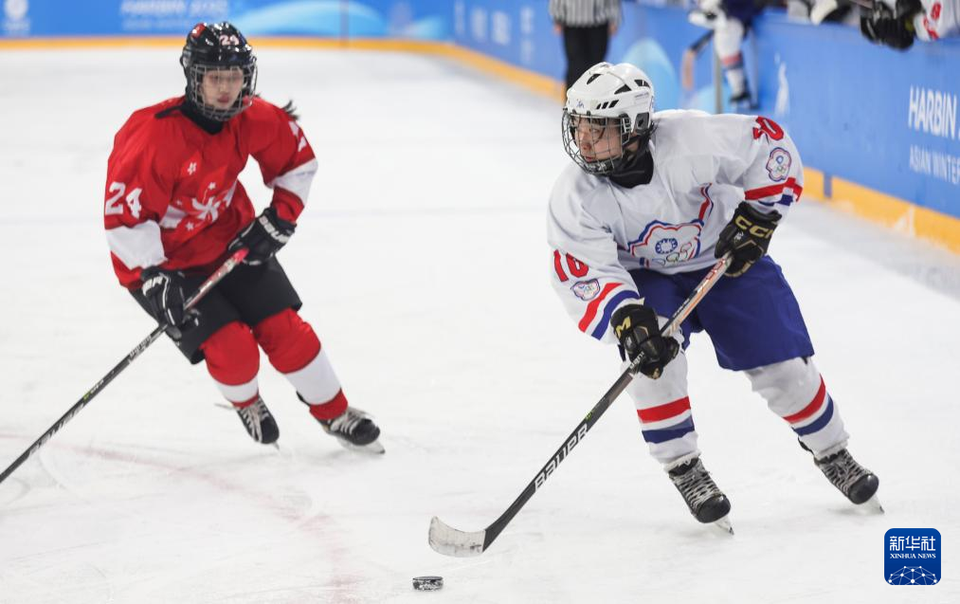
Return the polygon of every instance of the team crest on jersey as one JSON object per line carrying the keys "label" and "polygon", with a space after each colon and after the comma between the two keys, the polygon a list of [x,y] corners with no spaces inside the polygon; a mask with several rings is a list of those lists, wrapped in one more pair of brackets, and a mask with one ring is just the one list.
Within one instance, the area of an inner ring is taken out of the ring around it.
{"label": "team crest on jersey", "polygon": [[788,177],[790,170],[792,159],[788,151],[779,146],[771,151],[769,158],[766,164],[766,168],[768,172],[770,179],[775,182],[782,182]]}
{"label": "team crest on jersey", "polygon": [[676,238],[670,237],[659,240],[654,247],[659,255],[668,254],[679,248],[679,244]]}
{"label": "team crest on jersey", "polygon": [[597,296],[600,291],[599,281],[596,279],[585,281],[580,281],[574,284],[571,288],[574,294],[582,300],[587,301],[591,300]]}
{"label": "team crest on jersey", "polygon": [[700,236],[703,224],[702,220],[695,220],[691,222],[674,225],[656,221],[649,223],[636,241],[630,243],[630,254],[639,258],[642,266],[655,266],[666,267],[687,261],[695,257],[699,253],[700,245]]}

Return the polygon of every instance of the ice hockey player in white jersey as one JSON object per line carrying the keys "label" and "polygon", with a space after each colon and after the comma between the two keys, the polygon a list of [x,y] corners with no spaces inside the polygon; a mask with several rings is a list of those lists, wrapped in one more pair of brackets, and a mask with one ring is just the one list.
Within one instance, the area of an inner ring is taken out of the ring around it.
{"label": "ice hockey player in white jersey", "polygon": [[[554,288],[581,331],[601,341],[619,344],[622,356],[632,360],[643,350],[649,359],[628,387],[651,455],[661,463],[699,522],[725,524],[731,503],[702,465],[688,392],[685,349],[691,333],[705,331],[712,339],[721,368],[744,372],[772,411],[784,419],[825,476],[855,505],[871,500],[879,487],[878,477],[857,463],[847,450],[848,433],[812,357],[814,351],[797,302],[779,267],[766,253],[772,233],[802,193],[802,168],[798,151],[785,131],[770,118],[742,115],[711,115],[697,111],[654,111],[654,87],[645,73],[633,65],[601,63],[591,68],[568,90],[562,127],[565,150],[574,161],[560,176],[550,196],[547,237],[552,250],[551,274]],[[659,326],[666,322],[720,256],[732,251],[731,267],[681,327],[676,338],[659,336]]]}

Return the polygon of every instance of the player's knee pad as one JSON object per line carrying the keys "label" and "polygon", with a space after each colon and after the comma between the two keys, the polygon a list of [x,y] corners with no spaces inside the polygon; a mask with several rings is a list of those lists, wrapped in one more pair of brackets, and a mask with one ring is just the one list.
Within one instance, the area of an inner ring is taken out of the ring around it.
{"label": "player's knee pad", "polygon": [[217,382],[227,385],[245,384],[257,376],[259,368],[259,350],[255,339],[248,326],[235,320],[213,333],[200,347],[204,354],[209,373]]}
{"label": "player's knee pad", "polygon": [[812,360],[808,358],[795,358],[790,360],[745,371],[751,382],[753,390],[762,396],[767,402],[770,409],[782,417],[790,416],[799,412],[809,405],[816,397],[823,384],[820,374]]}
{"label": "player's knee pad", "polygon": [[262,321],[253,328],[254,335],[275,368],[282,373],[291,373],[306,367],[319,353],[321,344],[312,327],[299,316],[296,311],[288,308]]}
{"label": "player's knee pad", "polygon": [[728,18],[722,26],[716,28],[714,32],[714,42],[717,55],[723,63],[728,58],[740,55],[742,42],[744,37],[745,29],[741,21],[735,18]]}

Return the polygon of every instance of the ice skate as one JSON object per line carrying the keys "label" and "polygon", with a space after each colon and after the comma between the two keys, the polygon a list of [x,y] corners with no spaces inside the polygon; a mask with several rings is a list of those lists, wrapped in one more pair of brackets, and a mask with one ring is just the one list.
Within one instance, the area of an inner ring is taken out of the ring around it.
{"label": "ice skate", "polygon": [[234,403],[233,407],[236,411],[249,435],[256,441],[265,444],[274,444],[278,439],[279,431],[275,420],[259,395],[254,401],[240,405]]}
{"label": "ice skate", "polygon": [[690,511],[700,523],[714,523],[720,528],[732,534],[733,529],[728,517],[731,507],[730,501],[720,490],[704,467],[701,461],[698,457],[669,470],[668,474],[671,480],[683,497]]}
{"label": "ice skate", "polygon": [[822,459],[815,459],[815,463],[829,481],[853,503],[857,505],[867,504],[871,508],[883,513],[883,509],[875,495],[878,489],[879,481],[877,476],[856,462],[849,452],[845,448]]}
{"label": "ice skate", "polygon": [[378,440],[380,433],[380,429],[372,419],[365,412],[348,406],[344,413],[330,420],[318,420],[325,432],[337,438],[341,445],[348,449],[377,454],[383,454],[385,450]]}
{"label": "ice skate", "polygon": [[729,98],[729,103],[732,110],[736,112],[745,112],[754,110],[757,108],[757,104],[753,100],[749,90],[744,90],[744,91]]}

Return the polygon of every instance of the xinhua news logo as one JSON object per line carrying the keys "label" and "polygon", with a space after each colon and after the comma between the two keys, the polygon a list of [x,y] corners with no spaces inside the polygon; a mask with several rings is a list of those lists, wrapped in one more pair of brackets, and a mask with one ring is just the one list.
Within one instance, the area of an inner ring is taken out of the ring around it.
{"label": "xinhua news logo", "polygon": [[889,585],[936,585],[941,579],[941,558],[942,546],[940,533],[936,529],[928,528],[895,528],[887,531],[884,538],[885,542],[885,579]]}

